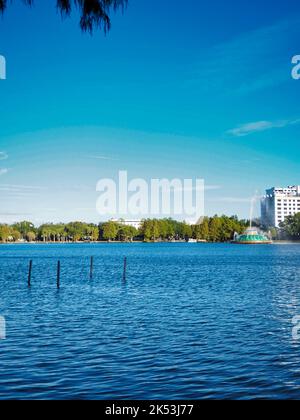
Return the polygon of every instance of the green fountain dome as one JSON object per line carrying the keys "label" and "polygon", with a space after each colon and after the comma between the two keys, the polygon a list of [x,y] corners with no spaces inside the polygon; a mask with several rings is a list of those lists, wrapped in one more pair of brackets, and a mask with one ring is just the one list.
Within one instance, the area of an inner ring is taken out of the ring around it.
{"label": "green fountain dome", "polygon": [[271,240],[265,235],[254,228],[248,228],[243,234],[235,236],[234,243],[241,244],[266,244],[271,243]]}

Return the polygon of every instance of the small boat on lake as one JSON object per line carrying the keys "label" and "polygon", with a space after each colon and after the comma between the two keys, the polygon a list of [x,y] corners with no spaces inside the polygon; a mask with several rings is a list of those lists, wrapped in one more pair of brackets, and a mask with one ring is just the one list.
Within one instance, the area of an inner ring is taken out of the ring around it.
{"label": "small boat on lake", "polygon": [[250,245],[264,245],[271,244],[274,242],[264,234],[257,229],[255,228],[248,228],[243,234],[239,235],[240,234],[235,234],[234,240],[232,242],[233,244]]}

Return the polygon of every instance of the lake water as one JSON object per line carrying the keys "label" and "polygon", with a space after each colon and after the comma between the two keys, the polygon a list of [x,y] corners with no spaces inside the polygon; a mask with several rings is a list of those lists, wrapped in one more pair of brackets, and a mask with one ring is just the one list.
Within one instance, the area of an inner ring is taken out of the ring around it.
{"label": "lake water", "polygon": [[[168,399],[239,398],[300,398],[300,342],[292,338],[293,317],[300,314],[300,245],[281,245],[250,247],[224,244],[105,244],[91,245],[0,245],[0,315],[6,318],[6,340],[0,340],[0,399]],[[62,264],[61,289],[56,290],[56,265],[59,258]],[[33,259],[32,288],[27,287],[28,262]],[[122,283],[123,257],[128,256],[127,283]],[[94,279],[89,279],[89,256],[94,256]]]}

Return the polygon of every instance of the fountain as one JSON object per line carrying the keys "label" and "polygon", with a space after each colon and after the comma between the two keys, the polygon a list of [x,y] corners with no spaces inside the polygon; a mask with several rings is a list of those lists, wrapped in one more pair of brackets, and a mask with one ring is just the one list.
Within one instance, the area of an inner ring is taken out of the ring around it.
{"label": "fountain", "polygon": [[264,233],[260,232],[258,228],[254,228],[253,225],[253,218],[254,208],[256,201],[258,197],[257,192],[254,197],[251,199],[250,220],[250,226],[244,233],[240,235],[236,233],[235,233],[233,242],[234,244],[249,245],[261,245],[272,244],[272,240],[265,235]]}
{"label": "fountain", "polygon": [[269,239],[266,235],[262,233],[256,228],[249,228],[242,234],[241,235],[237,234],[236,233],[233,242],[234,244],[253,245],[259,245],[272,244],[272,240]]}

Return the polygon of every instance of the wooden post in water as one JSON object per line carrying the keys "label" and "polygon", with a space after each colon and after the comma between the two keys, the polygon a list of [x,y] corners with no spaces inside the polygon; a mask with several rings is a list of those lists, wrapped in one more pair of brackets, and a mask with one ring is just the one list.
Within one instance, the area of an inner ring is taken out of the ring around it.
{"label": "wooden post in water", "polygon": [[94,257],[91,257],[90,262],[90,279],[94,278],[93,277],[94,260]]}
{"label": "wooden post in water", "polygon": [[123,275],[123,282],[126,283],[126,279],[127,263],[127,259],[125,256],[124,260],[124,264]]}
{"label": "wooden post in water", "polygon": [[60,279],[61,265],[60,261],[58,261],[57,268],[57,289],[60,289]]}
{"label": "wooden post in water", "polygon": [[32,260],[30,260],[29,265],[28,281],[28,287],[31,287],[31,283],[32,269],[33,264]]}

